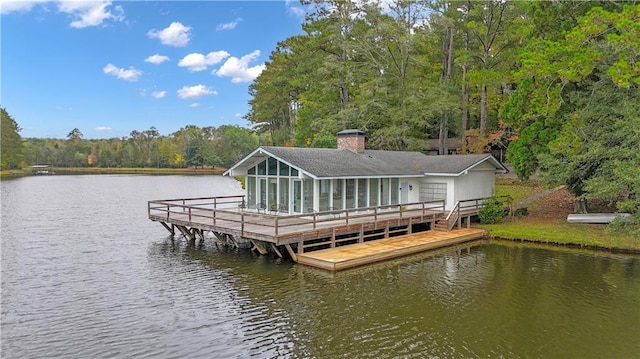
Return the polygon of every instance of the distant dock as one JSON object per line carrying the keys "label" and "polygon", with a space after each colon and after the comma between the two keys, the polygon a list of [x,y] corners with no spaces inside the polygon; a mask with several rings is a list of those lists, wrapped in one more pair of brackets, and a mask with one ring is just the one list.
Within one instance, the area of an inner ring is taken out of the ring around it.
{"label": "distant dock", "polygon": [[34,175],[54,175],[55,173],[53,169],[50,165],[33,165],[32,167],[31,165],[31,170]]}

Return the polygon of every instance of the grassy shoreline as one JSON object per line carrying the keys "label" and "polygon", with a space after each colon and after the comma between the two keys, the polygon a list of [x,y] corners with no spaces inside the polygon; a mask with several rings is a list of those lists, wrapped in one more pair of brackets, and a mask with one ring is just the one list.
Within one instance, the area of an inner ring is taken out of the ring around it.
{"label": "grassy shoreline", "polygon": [[[613,233],[606,231],[606,226],[601,224],[591,224],[569,223],[566,220],[568,214],[573,212],[573,197],[565,190],[559,190],[542,197],[530,203],[527,207],[529,214],[525,216],[506,218],[495,224],[483,224],[477,226],[489,230],[492,238],[515,241],[535,243],[627,253],[640,253],[640,238],[622,233]],[[500,179],[496,182],[496,194],[501,195],[513,193],[517,196],[513,203],[520,202],[531,196],[546,190],[538,181],[523,181]]]}

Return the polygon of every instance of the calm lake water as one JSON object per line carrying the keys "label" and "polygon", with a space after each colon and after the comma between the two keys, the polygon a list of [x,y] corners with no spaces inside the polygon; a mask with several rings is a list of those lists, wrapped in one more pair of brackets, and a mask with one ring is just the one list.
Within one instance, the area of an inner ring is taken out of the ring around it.
{"label": "calm lake water", "polygon": [[469,358],[473,357],[538,358],[640,358],[640,257],[491,242],[453,248],[333,274],[240,251],[216,247],[212,238],[194,246],[181,239],[171,240],[162,225],[147,220],[147,200],[243,193],[239,184],[232,179],[210,176],[83,175],[36,177],[1,181],[1,358]]}

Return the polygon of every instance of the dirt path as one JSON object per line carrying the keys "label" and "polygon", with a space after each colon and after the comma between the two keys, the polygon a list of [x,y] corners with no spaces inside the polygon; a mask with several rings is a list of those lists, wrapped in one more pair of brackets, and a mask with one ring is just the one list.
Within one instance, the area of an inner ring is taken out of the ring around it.
{"label": "dirt path", "polygon": [[565,188],[565,184],[551,189],[540,192],[534,194],[521,201],[514,206],[515,209],[526,207],[528,206],[532,203],[542,198],[559,191]]}

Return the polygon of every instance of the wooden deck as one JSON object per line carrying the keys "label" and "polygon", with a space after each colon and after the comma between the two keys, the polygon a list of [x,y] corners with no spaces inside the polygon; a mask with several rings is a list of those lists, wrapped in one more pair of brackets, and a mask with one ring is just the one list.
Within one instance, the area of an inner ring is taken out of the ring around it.
{"label": "wooden deck", "polygon": [[256,240],[281,245],[297,243],[324,238],[328,238],[335,243],[341,235],[359,233],[361,241],[365,241],[367,233],[373,231],[383,231],[386,237],[397,227],[404,227],[405,233],[413,224],[435,223],[446,215],[443,201],[432,201],[403,204],[300,214],[271,214],[249,209],[238,208],[237,196],[149,201],[148,208],[149,219],[160,222],[169,229],[169,225],[176,226],[185,234],[185,230],[190,232],[197,231],[209,231],[227,234],[251,240]]}
{"label": "wooden deck", "polygon": [[[246,208],[243,195],[216,197],[148,201],[148,219],[159,222],[173,235],[178,231],[190,240],[205,239],[205,232],[212,232],[219,242],[240,247],[242,242],[251,244],[252,248],[261,254],[274,253],[282,258],[285,252],[296,262],[315,267],[335,271],[484,238],[486,231],[468,228],[472,216],[476,215],[483,206],[486,199],[467,200],[456,203],[455,208],[446,212],[444,200],[439,200],[361,208],[294,214]],[[467,228],[462,230],[463,218]]]}
{"label": "wooden deck", "polygon": [[332,271],[336,271],[408,255],[434,249],[453,245],[473,240],[485,238],[488,234],[486,230],[474,228],[466,228],[449,231],[450,232],[434,230],[399,236],[361,243],[326,249],[319,250],[297,255],[297,263]]}

